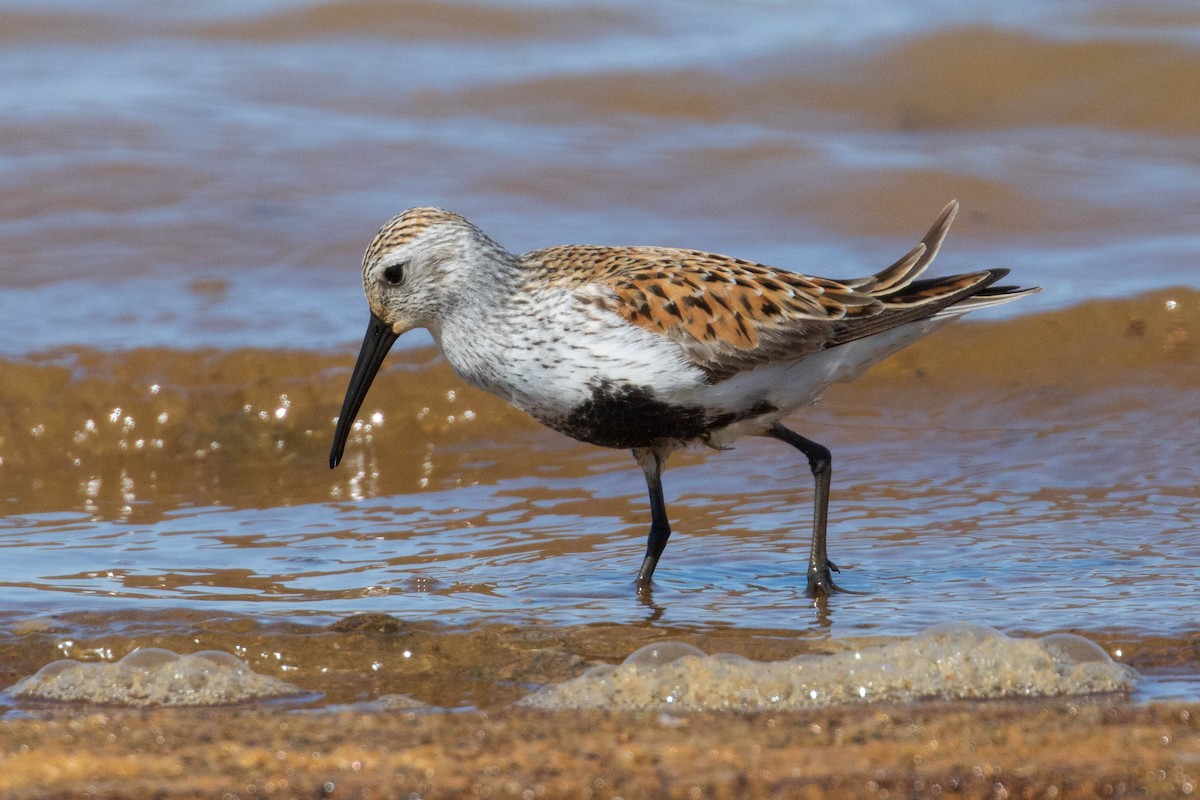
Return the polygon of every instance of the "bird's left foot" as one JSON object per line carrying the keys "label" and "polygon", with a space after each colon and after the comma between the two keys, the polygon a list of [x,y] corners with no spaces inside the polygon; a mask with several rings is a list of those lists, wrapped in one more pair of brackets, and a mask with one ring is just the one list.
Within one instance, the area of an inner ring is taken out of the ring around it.
{"label": "bird's left foot", "polygon": [[826,559],[823,567],[818,569],[810,569],[807,578],[807,585],[805,594],[810,597],[819,597],[831,595],[835,592],[847,592],[832,581],[832,572],[840,573],[840,569],[831,561]]}

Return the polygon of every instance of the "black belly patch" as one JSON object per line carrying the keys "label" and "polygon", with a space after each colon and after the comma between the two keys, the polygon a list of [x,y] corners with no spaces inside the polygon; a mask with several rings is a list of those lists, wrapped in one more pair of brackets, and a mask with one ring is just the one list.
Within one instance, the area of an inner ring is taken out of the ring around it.
{"label": "black belly patch", "polygon": [[551,427],[573,438],[603,447],[622,448],[650,447],[666,440],[691,441],[704,439],[709,434],[735,422],[774,412],[776,408],[763,400],[744,411],[715,413],[702,407],[680,405],[661,401],[647,387],[603,382],[594,388],[592,398],[576,408],[567,416],[543,421]]}

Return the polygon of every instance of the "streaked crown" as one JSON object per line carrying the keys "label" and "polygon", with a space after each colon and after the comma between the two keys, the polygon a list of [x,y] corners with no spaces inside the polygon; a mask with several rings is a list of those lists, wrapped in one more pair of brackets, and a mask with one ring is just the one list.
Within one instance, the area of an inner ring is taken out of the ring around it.
{"label": "streaked crown", "polygon": [[372,240],[364,255],[364,268],[378,261],[384,253],[405,246],[418,238],[432,227],[442,224],[449,224],[456,227],[475,228],[472,224],[461,216],[445,209],[433,207],[415,207],[398,214],[385,223]]}

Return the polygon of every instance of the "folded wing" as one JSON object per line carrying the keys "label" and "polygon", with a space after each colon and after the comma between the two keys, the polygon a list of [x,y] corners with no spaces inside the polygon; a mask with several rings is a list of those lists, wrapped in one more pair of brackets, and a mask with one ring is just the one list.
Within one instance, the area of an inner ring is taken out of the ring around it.
{"label": "folded wing", "polygon": [[562,246],[532,252],[522,257],[527,267],[543,276],[550,270],[555,284],[573,289],[580,300],[616,313],[627,321],[674,340],[714,384],[768,362],[791,360],[928,317],[959,313],[1012,300],[1037,290],[993,285],[1009,271],[997,269],[917,281],[935,257],[959,206],[950,202],[921,241],[901,259],[873,276],[842,281],[803,275],[736,258],[693,250],[653,247]]}

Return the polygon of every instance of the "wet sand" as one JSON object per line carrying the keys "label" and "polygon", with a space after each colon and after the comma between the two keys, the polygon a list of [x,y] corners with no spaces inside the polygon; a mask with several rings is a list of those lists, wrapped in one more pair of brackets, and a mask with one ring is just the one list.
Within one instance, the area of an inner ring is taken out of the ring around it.
{"label": "wet sand", "polygon": [[[144,614],[136,641],[121,641],[87,614],[29,625],[0,650],[6,680],[47,659],[69,630],[78,651],[112,646],[114,658],[135,645],[197,650],[219,645],[241,654],[257,671],[284,678],[317,695],[225,708],[150,711],[26,702],[0,721],[0,795],[7,797],[528,797],[1014,797],[1177,796],[1190,794],[1200,776],[1200,708],[1193,704],[1139,704],[1121,696],[846,706],[800,713],[624,713],[517,710],[511,703],[541,684],[559,681],[665,635],[653,626],[588,626],[571,629],[500,625],[453,629],[377,615],[351,617],[326,627],[211,618],[179,611],[157,619]],[[786,631],[675,631],[677,640],[760,659],[782,659],[801,652],[831,652],[877,640],[801,641]],[[1159,669],[1190,658],[1172,640],[1128,654],[1130,663]]]}
{"label": "wet sand", "polygon": [[550,797],[643,798],[894,797],[1040,798],[1189,796],[1200,779],[1200,706],[1133,706],[1120,701],[1059,700],[1017,703],[968,703],[849,709],[800,714],[629,715],[600,712],[546,713],[507,710],[450,714],[421,712],[284,714],[262,709],[139,712],[100,710],[0,722],[0,792],[8,798],[95,797],[154,798],[217,797]]}

